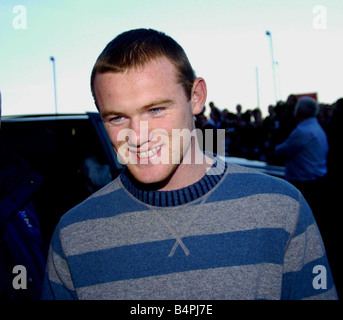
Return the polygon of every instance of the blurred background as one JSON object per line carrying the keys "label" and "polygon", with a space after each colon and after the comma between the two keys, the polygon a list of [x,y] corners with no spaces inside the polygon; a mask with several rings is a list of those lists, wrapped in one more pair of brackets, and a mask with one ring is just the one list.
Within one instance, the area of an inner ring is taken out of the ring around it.
{"label": "blurred background", "polygon": [[[37,237],[42,233],[41,251],[29,247],[24,230],[9,233],[13,238],[0,239],[0,256],[7,273],[0,282],[0,298],[18,299],[39,298],[39,279],[31,288],[35,290],[21,297],[12,287],[12,265],[32,266],[28,273],[41,276],[45,266],[46,251],[53,231],[61,215],[119,174],[120,170],[113,150],[93,101],[90,90],[90,74],[95,61],[108,42],[122,32],[136,28],[153,28],[164,32],[172,37],[184,48],[197,75],[205,78],[208,89],[208,98],[202,113],[196,116],[196,126],[203,130],[214,129],[213,151],[217,150],[216,128],[225,130],[221,148],[231,162],[254,168],[266,173],[284,178],[286,160],[275,157],[274,149],[287,139],[296,126],[294,112],[297,101],[304,95],[312,96],[319,105],[317,130],[323,130],[328,140],[327,173],[316,194],[306,195],[321,231],[339,295],[343,297],[340,218],[342,170],[340,161],[343,114],[342,60],[343,54],[343,0],[172,0],[99,0],[95,1],[75,0],[0,0],[0,84],[2,116],[0,141],[1,147],[0,211],[7,226],[23,227],[30,217],[37,225]],[[40,258],[37,264],[10,259],[25,251]],[[18,196],[34,195],[27,206],[27,198],[11,196],[17,191],[18,181],[27,182],[28,194],[18,189]],[[7,203],[17,198],[15,210]],[[30,117],[18,115],[39,115]],[[33,208],[37,211],[37,220]]]}
{"label": "blurred background", "polygon": [[292,0],[288,1],[272,0],[249,1],[245,0],[205,0],[201,1],[127,0],[123,1],[113,0],[83,1],[79,0],[24,0],[18,1],[0,0],[0,89],[2,93],[2,115],[41,113],[67,113],[95,111],[89,88],[90,72],[97,57],[107,43],[120,33],[129,29],[142,27],[158,29],[175,38],[184,48],[198,76],[204,77],[208,86],[208,102],[213,101],[220,110],[226,109],[235,113],[237,103],[242,106],[243,111],[259,107],[264,117],[268,115],[268,106],[285,99],[291,94],[315,93],[319,102],[332,104],[342,95],[341,78],[343,67],[341,60],[343,53],[342,39],[343,33],[343,0]]}

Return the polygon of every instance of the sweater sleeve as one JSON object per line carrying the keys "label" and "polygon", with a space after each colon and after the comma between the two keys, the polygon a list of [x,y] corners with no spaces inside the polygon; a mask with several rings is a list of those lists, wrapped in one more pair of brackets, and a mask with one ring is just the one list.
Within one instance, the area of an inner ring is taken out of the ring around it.
{"label": "sweater sleeve", "polygon": [[299,208],[299,214],[297,222],[294,224],[294,228],[285,251],[284,260],[284,266],[282,282],[282,288],[281,299],[294,300],[306,299],[315,300],[334,300],[338,299],[337,294],[331,273],[324,246],[320,233],[310,208],[300,193]]}
{"label": "sweater sleeve", "polygon": [[44,280],[42,293],[41,298],[43,300],[76,300],[77,297],[74,285],[72,279],[67,261],[64,256],[60,240],[58,236],[58,229],[56,229],[52,239],[49,251],[47,262],[47,266]]}

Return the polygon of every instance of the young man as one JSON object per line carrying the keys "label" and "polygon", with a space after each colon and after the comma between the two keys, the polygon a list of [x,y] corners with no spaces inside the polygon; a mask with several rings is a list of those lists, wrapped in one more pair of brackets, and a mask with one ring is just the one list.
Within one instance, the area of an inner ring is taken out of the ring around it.
{"label": "young man", "polygon": [[54,233],[48,259],[47,276],[43,293],[43,299],[308,299],[314,298],[335,299],[336,293],[322,241],[310,209],[298,191],[287,182],[241,167],[229,164],[214,154],[202,154],[194,129],[194,115],[201,112],[206,100],[206,85],[204,79],[196,77],[182,48],[169,36],[153,30],[138,29],[123,33],[110,42],[99,57],[92,72],[91,83],[92,92],[113,146],[119,158],[126,166],[118,178],[63,216]]}

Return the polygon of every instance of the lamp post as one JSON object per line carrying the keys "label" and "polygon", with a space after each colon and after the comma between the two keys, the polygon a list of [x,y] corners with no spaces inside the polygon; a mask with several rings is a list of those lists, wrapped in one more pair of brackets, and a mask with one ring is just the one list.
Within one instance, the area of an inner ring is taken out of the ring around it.
{"label": "lamp post", "polygon": [[266,31],[266,35],[269,37],[270,41],[270,49],[271,53],[272,67],[273,75],[274,89],[275,99],[275,103],[277,103],[277,88],[276,81],[275,64],[273,48],[272,36],[270,31]]}
{"label": "lamp post", "polygon": [[259,82],[258,67],[256,67],[255,70],[256,82],[257,98],[257,106],[259,109],[260,105],[260,101],[259,86]]}
{"label": "lamp post", "polygon": [[52,55],[50,58],[51,63],[52,61],[53,69],[53,76],[54,92],[55,108],[55,113],[56,115],[58,111],[57,102],[57,98],[56,81],[56,72],[55,63],[55,59]]}
{"label": "lamp post", "polygon": [[280,65],[278,61],[275,61],[276,69],[276,75],[278,91],[278,97],[281,101],[282,97],[282,93],[280,77]]}

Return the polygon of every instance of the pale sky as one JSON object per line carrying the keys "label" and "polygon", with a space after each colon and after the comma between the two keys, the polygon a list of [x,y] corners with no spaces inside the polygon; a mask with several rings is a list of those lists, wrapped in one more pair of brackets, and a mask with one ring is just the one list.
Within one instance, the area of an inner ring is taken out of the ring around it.
{"label": "pale sky", "polygon": [[277,99],[285,100],[290,93],[317,92],[320,102],[331,104],[343,95],[343,0],[257,0],[253,1],[241,0],[97,0],[0,0],[0,89],[2,93],[2,111],[4,115],[14,114],[55,113],[52,61],[49,56],[55,56],[58,113],[76,113],[96,110],[89,90],[89,78],[94,62],[107,43],[120,33],[127,30],[141,27],[157,29],[170,35],[184,48],[197,75],[205,78],[208,89],[207,105],[211,100],[221,109],[226,108],[233,112],[238,103],[246,110],[259,106],[266,116],[268,105],[275,103],[275,96],[271,58],[270,39],[266,34],[267,30],[271,31],[276,65]]}

